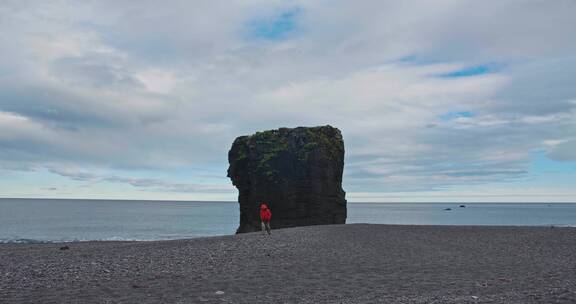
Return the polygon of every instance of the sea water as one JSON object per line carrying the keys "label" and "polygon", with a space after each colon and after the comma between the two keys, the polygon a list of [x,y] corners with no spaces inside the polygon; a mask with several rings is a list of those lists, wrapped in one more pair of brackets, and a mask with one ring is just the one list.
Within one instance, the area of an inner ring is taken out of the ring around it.
{"label": "sea water", "polygon": [[[163,240],[234,234],[239,218],[238,203],[232,202],[135,201],[121,200],[69,200],[47,199],[0,199],[0,243],[16,243],[55,242],[105,240]],[[348,214],[347,223],[402,224],[413,225],[475,225],[576,226],[576,204],[560,203],[556,204],[512,203],[477,203],[461,205],[452,203],[348,203]]]}

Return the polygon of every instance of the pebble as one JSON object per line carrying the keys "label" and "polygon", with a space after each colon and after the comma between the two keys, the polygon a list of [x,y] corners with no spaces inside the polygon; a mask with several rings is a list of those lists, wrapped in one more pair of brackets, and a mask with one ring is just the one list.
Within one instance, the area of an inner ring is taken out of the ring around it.
{"label": "pebble", "polygon": [[[261,238],[257,233],[189,240],[157,242],[82,243],[51,245],[19,245],[5,244],[0,247],[0,302],[13,303],[51,302],[62,297],[76,297],[84,302],[117,303],[127,299],[135,303],[296,303],[341,303],[345,304],[372,303],[576,303],[574,280],[575,259],[570,259],[576,249],[575,228],[550,230],[542,228],[474,228],[361,225],[326,225],[277,230],[274,240]],[[397,274],[408,281],[382,280]],[[436,291],[446,286],[450,287],[439,296]],[[60,246],[70,245],[69,251],[59,251]],[[458,251],[449,250],[448,244],[457,245]],[[215,285],[229,290],[230,294],[221,289],[214,290]],[[537,268],[529,268],[535,260],[539,263]],[[333,280],[334,275],[342,276],[343,280]],[[216,262],[209,268],[210,257]],[[284,279],[291,279],[290,284],[284,284]],[[501,255],[506,251],[514,256]]]}

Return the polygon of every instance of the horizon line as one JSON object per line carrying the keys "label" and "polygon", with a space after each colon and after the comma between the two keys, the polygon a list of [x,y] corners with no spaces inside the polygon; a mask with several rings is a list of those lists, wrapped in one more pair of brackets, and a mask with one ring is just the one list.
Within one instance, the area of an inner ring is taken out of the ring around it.
{"label": "horizon line", "polygon": [[[531,202],[519,201],[499,201],[495,202],[485,201],[472,201],[462,200],[462,202],[440,201],[413,201],[381,202],[359,201],[347,201],[347,203],[356,204],[376,204],[413,203],[425,204],[432,203],[459,204],[535,204],[576,204],[576,201],[567,202],[557,201],[540,201],[536,202],[532,201]],[[179,200],[169,199],[165,200],[155,199],[129,199],[107,198],[56,198],[34,197],[0,197],[0,200],[12,199],[17,200],[79,200],[102,201],[137,201],[160,202],[194,202],[217,203],[238,203],[238,201],[205,200]]]}

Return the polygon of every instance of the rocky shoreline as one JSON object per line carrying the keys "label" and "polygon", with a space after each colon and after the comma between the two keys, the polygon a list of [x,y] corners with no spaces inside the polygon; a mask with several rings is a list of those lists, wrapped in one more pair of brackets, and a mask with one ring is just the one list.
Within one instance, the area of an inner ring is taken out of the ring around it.
{"label": "rocky shoreline", "polygon": [[303,227],[275,230],[271,236],[254,233],[217,237],[170,241],[146,242],[89,242],[58,244],[0,244],[0,303],[576,303],[576,228],[457,226],[407,226],[354,224]]}

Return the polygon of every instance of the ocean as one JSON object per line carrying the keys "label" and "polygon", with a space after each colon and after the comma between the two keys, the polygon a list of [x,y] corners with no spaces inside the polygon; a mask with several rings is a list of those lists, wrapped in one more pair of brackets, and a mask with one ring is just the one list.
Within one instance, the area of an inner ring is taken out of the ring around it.
{"label": "ocean", "polygon": [[[0,199],[0,243],[24,243],[121,240],[136,240],[145,241],[190,238],[233,234],[238,225],[239,217],[238,203],[232,202],[135,201],[121,200],[70,200],[48,199]],[[539,204],[531,203],[471,203],[461,207],[455,203],[348,203],[348,223],[400,224],[415,225],[481,225],[544,226],[576,226],[576,203]]]}

